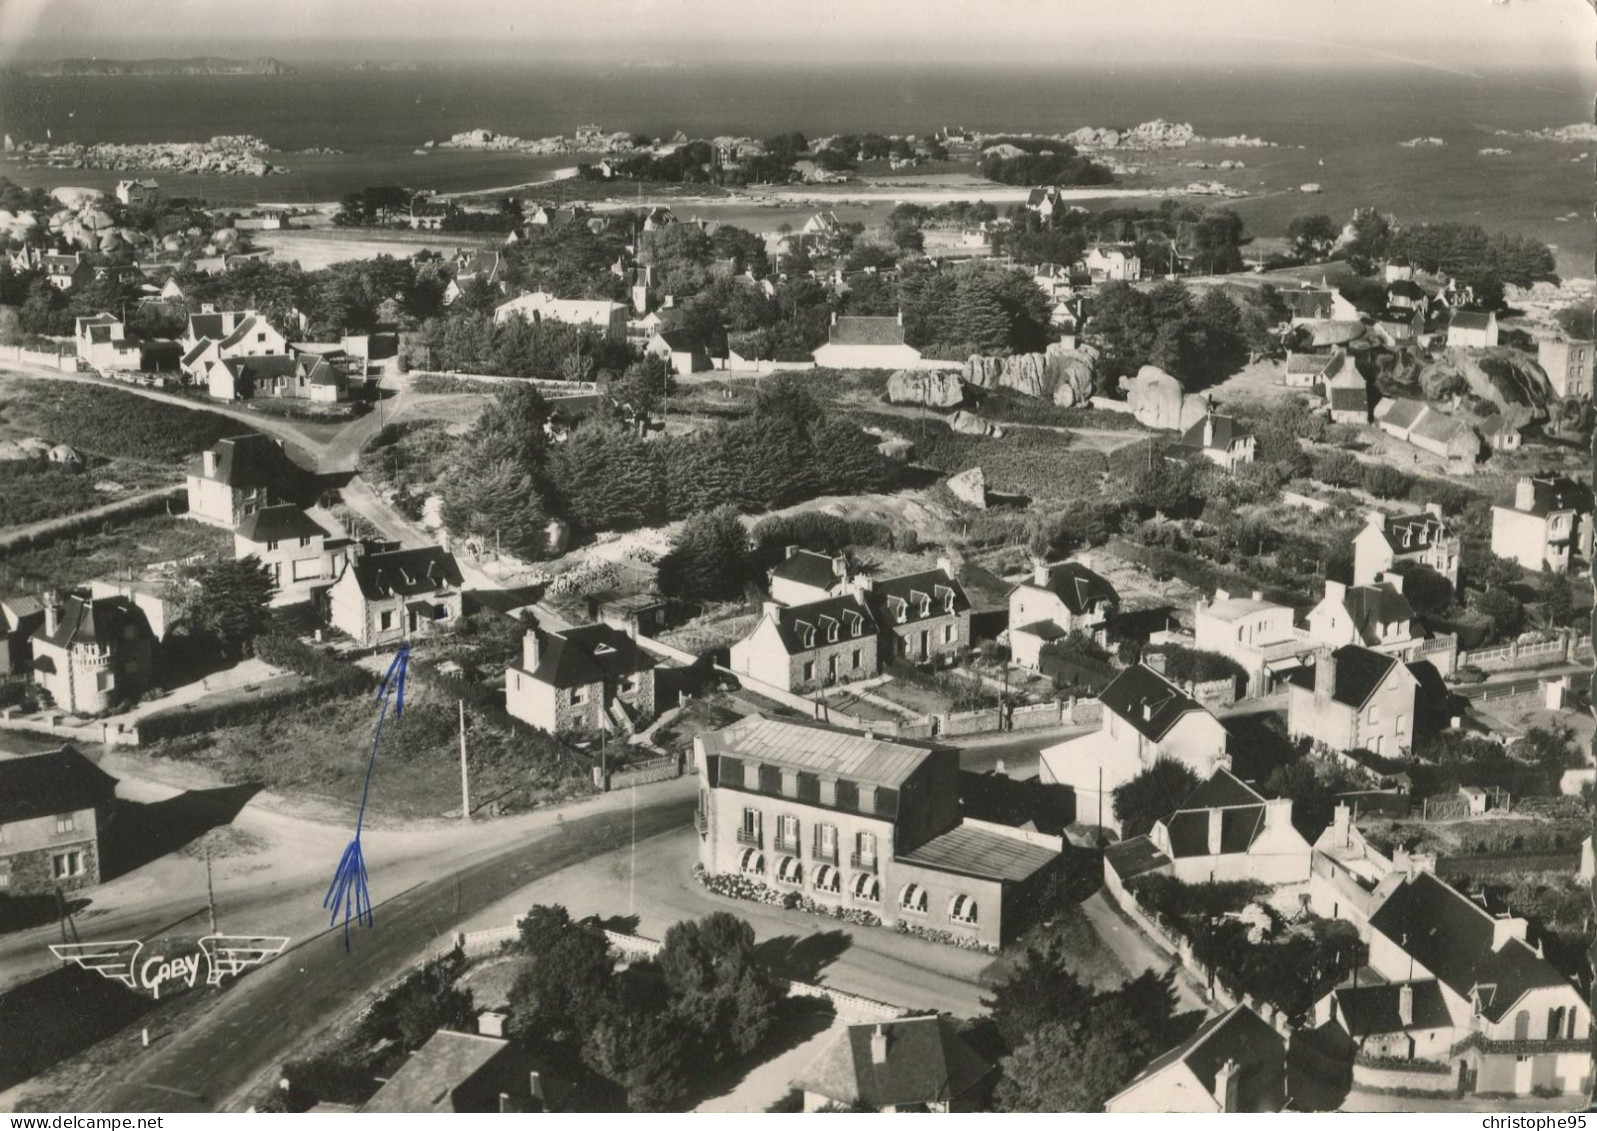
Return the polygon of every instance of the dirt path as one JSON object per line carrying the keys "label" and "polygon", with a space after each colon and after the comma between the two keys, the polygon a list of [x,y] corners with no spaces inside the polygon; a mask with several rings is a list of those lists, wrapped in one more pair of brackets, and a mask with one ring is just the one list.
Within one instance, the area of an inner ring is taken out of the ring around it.
{"label": "dirt path", "polygon": [[26,546],[38,538],[55,534],[63,534],[82,527],[86,521],[100,518],[111,519],[126,513],[139,514],[161,498],[176,499],[185,496],[185,487],[169,486],[120,499],[68,515],[5,529],[0,535],[0,550]]}

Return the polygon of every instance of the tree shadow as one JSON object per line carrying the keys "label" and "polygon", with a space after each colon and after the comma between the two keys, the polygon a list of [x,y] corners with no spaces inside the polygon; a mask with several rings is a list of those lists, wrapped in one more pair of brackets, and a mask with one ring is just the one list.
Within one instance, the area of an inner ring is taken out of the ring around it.
{"label": "tree shadow", "polygon": [[[0,896],[0,934],[29,929],[58,921],[62,907],[54,895],[30,895],[26,896]],[[93,901],[83,898],[70,898],[65,900],[65,909],[69,915],[76,915],[90,906]]]}
{"label": "tree shadow", "polygon": [[708,1100],[730,1094],[751,1072],[819,1035],[831,1027],[837,1020],[835,1012],[825,999],[803,996],[785,998],[778,1004],[770,1032],[758,1048],[748,1055],[732,1061],[720,1070],[697,1079],[688,1103],[695,1107]]}
{"label": "tree shadow", "polygon": [[754,957],[765,968],[787,978],[803,981],[816,981],[824,968],[836,961],[852,944],[852,937],[842,930],[819,931],[803,937],[788,935],[765,940],[754,948]]}
{"label": "tree shadow", "polygon": [[1354,1049],[1348,1036],[1338,1026],[1329,1023],[1316,1029],[1302,1028],[1294,1031],[1289,1044],[1286,1063],[1287,1089],[1294,1111],[1333,1111],[1338,1109],[1351,1089]]}
{"label": "tree shadow", "polygon": [[591,916],[583,922],[603,930],[607,930],[623,934],[635,935],[641,923],[641,916],[635,915]]}
{"label": "tree shadow", "polygon": [[38,1075],[61,1061],[118,1032],[155,1008],[154,998],[75,965],[63,967],[0,994],[0,1091]]}
{"label": "tree shadow", "polygon": [[231,824],[241,810],[264,786],[259,781],[203,790],[190,790],[161,802],[145,803],[120,800],[102,857],[101,881],[116,878],[183,847],[215,828]]}

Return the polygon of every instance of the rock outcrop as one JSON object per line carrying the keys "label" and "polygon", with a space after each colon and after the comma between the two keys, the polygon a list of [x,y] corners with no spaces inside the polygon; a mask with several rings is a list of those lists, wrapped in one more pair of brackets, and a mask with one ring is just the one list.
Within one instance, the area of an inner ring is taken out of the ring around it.
{"label": "rock outcrop", "polygon": [[1004,434],[1003,429],[975,413],[964,410],[957,410],[949,420],[950,428],[956,433],[994,438],[1001,438]]}
{"label": "rock outcrop", "polygon": [[1499,411],[1507,421],[1517,426],[1547,419],[1559,400],[1544,372],[1531,358],[1512,349],[1496,349],[1483,352],[1450,350],[1434,359],[1416,364],[1409,354],[1383,367],[1383,383],[1395,390],[1414,390],[1425,399],[1442,402],[1458,395],[1472,401],[1483,415]]}
{"label": "rock outcrop", "polygon": [[986,509],[987,503],[985,480],[982,468],[977,466],[952,476],[946,481],[949,491],[959,500],[978,509]]}
{"label": "rock outcrop", "polygon": [[1209,409],[1208,399],[1201,395],[1188,396],[1178,380],[1155,366],[1144,365],[1135,378],[1126,383],[1127,402],[1138,422],[1150,428],[1184,430],[1203,418]]}
{"label": "rock outcrop", "polygon": [[937,408],[955,408],[964,403],[964,384],[958,374],[950,371],[920,370],[901,370],[892,374],[888,381],[887,393],[890,403],[924,405]]}
{"label": "rock outcrop", "polygon": [[1099,352],[1087,345],[1069,349],[1055,342],[1043,353],[1020,354],[1002,358],[973,355],[965,362],[964,379],[967,384],[984,389],[1009,388],[1025,395],[1051,400],[1066,407],[1085,403],[1094,391],[1094,372]]}

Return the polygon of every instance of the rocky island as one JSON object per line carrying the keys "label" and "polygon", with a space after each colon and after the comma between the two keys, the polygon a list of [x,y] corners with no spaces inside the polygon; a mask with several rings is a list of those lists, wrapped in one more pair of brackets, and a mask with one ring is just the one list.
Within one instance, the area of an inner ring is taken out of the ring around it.
{"label": "rocky island", "polygon": [[127,171],[154,171],[232,176],[266,176],[284,173],[288,170],[269,161],[264,155],[274,151],[263,139],[249,135],[216,136],[205,142],[58,144],[27,142],[16,143],[8,152],[14,157],[57,167]]}

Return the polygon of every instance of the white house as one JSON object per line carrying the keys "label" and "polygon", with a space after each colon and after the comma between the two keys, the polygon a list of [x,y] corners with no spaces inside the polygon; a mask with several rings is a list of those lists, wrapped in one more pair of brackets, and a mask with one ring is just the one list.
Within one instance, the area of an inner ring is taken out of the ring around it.
{"label": "white house", "polygon": [[1367,515],[1365,526],[1354,539],[1354,563],[1353,582],[1355,586],[1371,585],[1384,576],[1390,575],[1398,563],[1411,562],[1427,566],[1457,587],[1462,547],[1462,539],[1443,518],[1439,504],[1429,503],[1422,512],[1393,515],[1372,511]]}
{"label": "white house", "polygon": [[1200,597],[1195,607],[1194,624],[1194,644],[1197,649],[1227,656],[1241,666],[1248,675],[1248,694],[1253,697],[1267,694],[1275,681],[1299,667],[1317,646],[1309,634],[1296,627],[1293,608],[1264,600],[1262,592],[1256,591],[1249,596],[1233,595],[1225,590],[1217,590],[1212,600]]}
{"label": "white house", "polygon": [[849,589],[849,570],[847,558],[842,555],[825,555],[791,545],[786,548],[784,559],[769,571],[769,592],[773,601],[783,604],[802,604],[841,595]]}
{"label": "white house", "polygon": [[1141,663],[1122,671],[1101,693],[1102,715],[1100,730],[1041,750],[1040,781],[1072,787],[1079,821],[1118,830],[1120,825],[1113,812],[1112,792],[1153,766],[1161,757],[1180,761],[1204,779],[1230,764],[1227,730],[1211,712],[1153,668]]}
{"label": "white house", "polygon": [[560,299],[544,291],[535,291],[510,300],[495,307],[495,321],[500,324],[513,317],[520,317],[530,322],[549,320],[579,326],[593,327],[613,338],[625,337],[627,329],[627,307],[623,304],[606,300]]}
{"label": "white house", "polygon": [[1498,346],[1499,328],[1495,312],[1459,309],[1454,312],[1447,330],[1447,347],[1452,348],[1492,348]]}
{"label": "white house", "polygon": [[128,334],[122,321],[107,313],[102,312],[95,315],[75,318],[74,335],[78,356],[100,371],[135,370],[140,367],[141,355],[138,337]]}
{"label": "white house", "polygon": [[1329,647],[1339,647],[1345,644],[1359,644],[1379,652],[1413,659],[1425,638],[1424,629],[1402,591],[1402,574],[1379,574],[1371,584],[1351,587],[1327,578],[1324,597],[1307,616],[1308,635],[1318,644]]}
{"label": "white house", "polygon": [[288,504],[265,506],[244,517],[235,530],[235,559],[255,556],[266,566],[277,589],[271,603],[275,606],[292,604],[309,599],[315,589],[329,585],[342,572],[351,550],[351,539],[330,534],[303,510]]}
{"label": "white house", "polygon": [[1082,564],[1074,562],[1050,564],[1037,562],[1030,578],[1015,586],[1009,593],[1009,634],[1011,657],[1015,662],[1034,669],[1040,667],[1041,649],[1046,643],[1078,631],[1093,635],[1120,606],[1119,596],[1109,582]]}
{"label": "white house", "polygon": [[1119,247],[1095,246],[1087,251],[1082,261],[1094,284],[1115,281],[1135,281],[1141,278],[1141,259]]}
{"label": "white house", "polygon": [[1255,437],[1241,427],[1232,416],[1210,412],[1190,426],[1183,435],[1165,450],[1166,459],[1206,459],[1233,475],[1239,467],[1253,463],[1255,456]]}
{"label": "white house", "polygon": [[1279,1112],[1286,1105],[1286,1043],[1279,1033],[1243,1003],[1221,1015],[1203,1022],[1190,1038],[1155,1059],[1122,1090],[1104,1104],[1109,1114],[1222,1113],[1250,1113]]}
{"label": "white house", "polygon": [[814,351],[813,360],[817,366],[836,368],[881,369],[914,368],[920,360],[920,351],[906,344],[901,313],[895,317],[877,316],[839,316],[833,313],[827,344]]}
{"label": "white house", "polygon": [[1312,846],[1293,826],[1291,798],[1268,799],[1225,769],[1220,769],[1193,791],[1174,812],[1155,823],[1149,835],[1150,842],[1171,861],[1171,874],[1184,883],[1226,882],[1252,880],[1273,886],[1305,883],[1309,880]]}
{"label": "white house", "polygon": [[1590,562],[1593,540],[1592,528],[1593,496],[1590,486],[1562,475],[1519,478],[1512,506],[1494,505],[1491,550],[1497,556],[1513,559],[1528,570],[1567,573],[1576,560]]}

